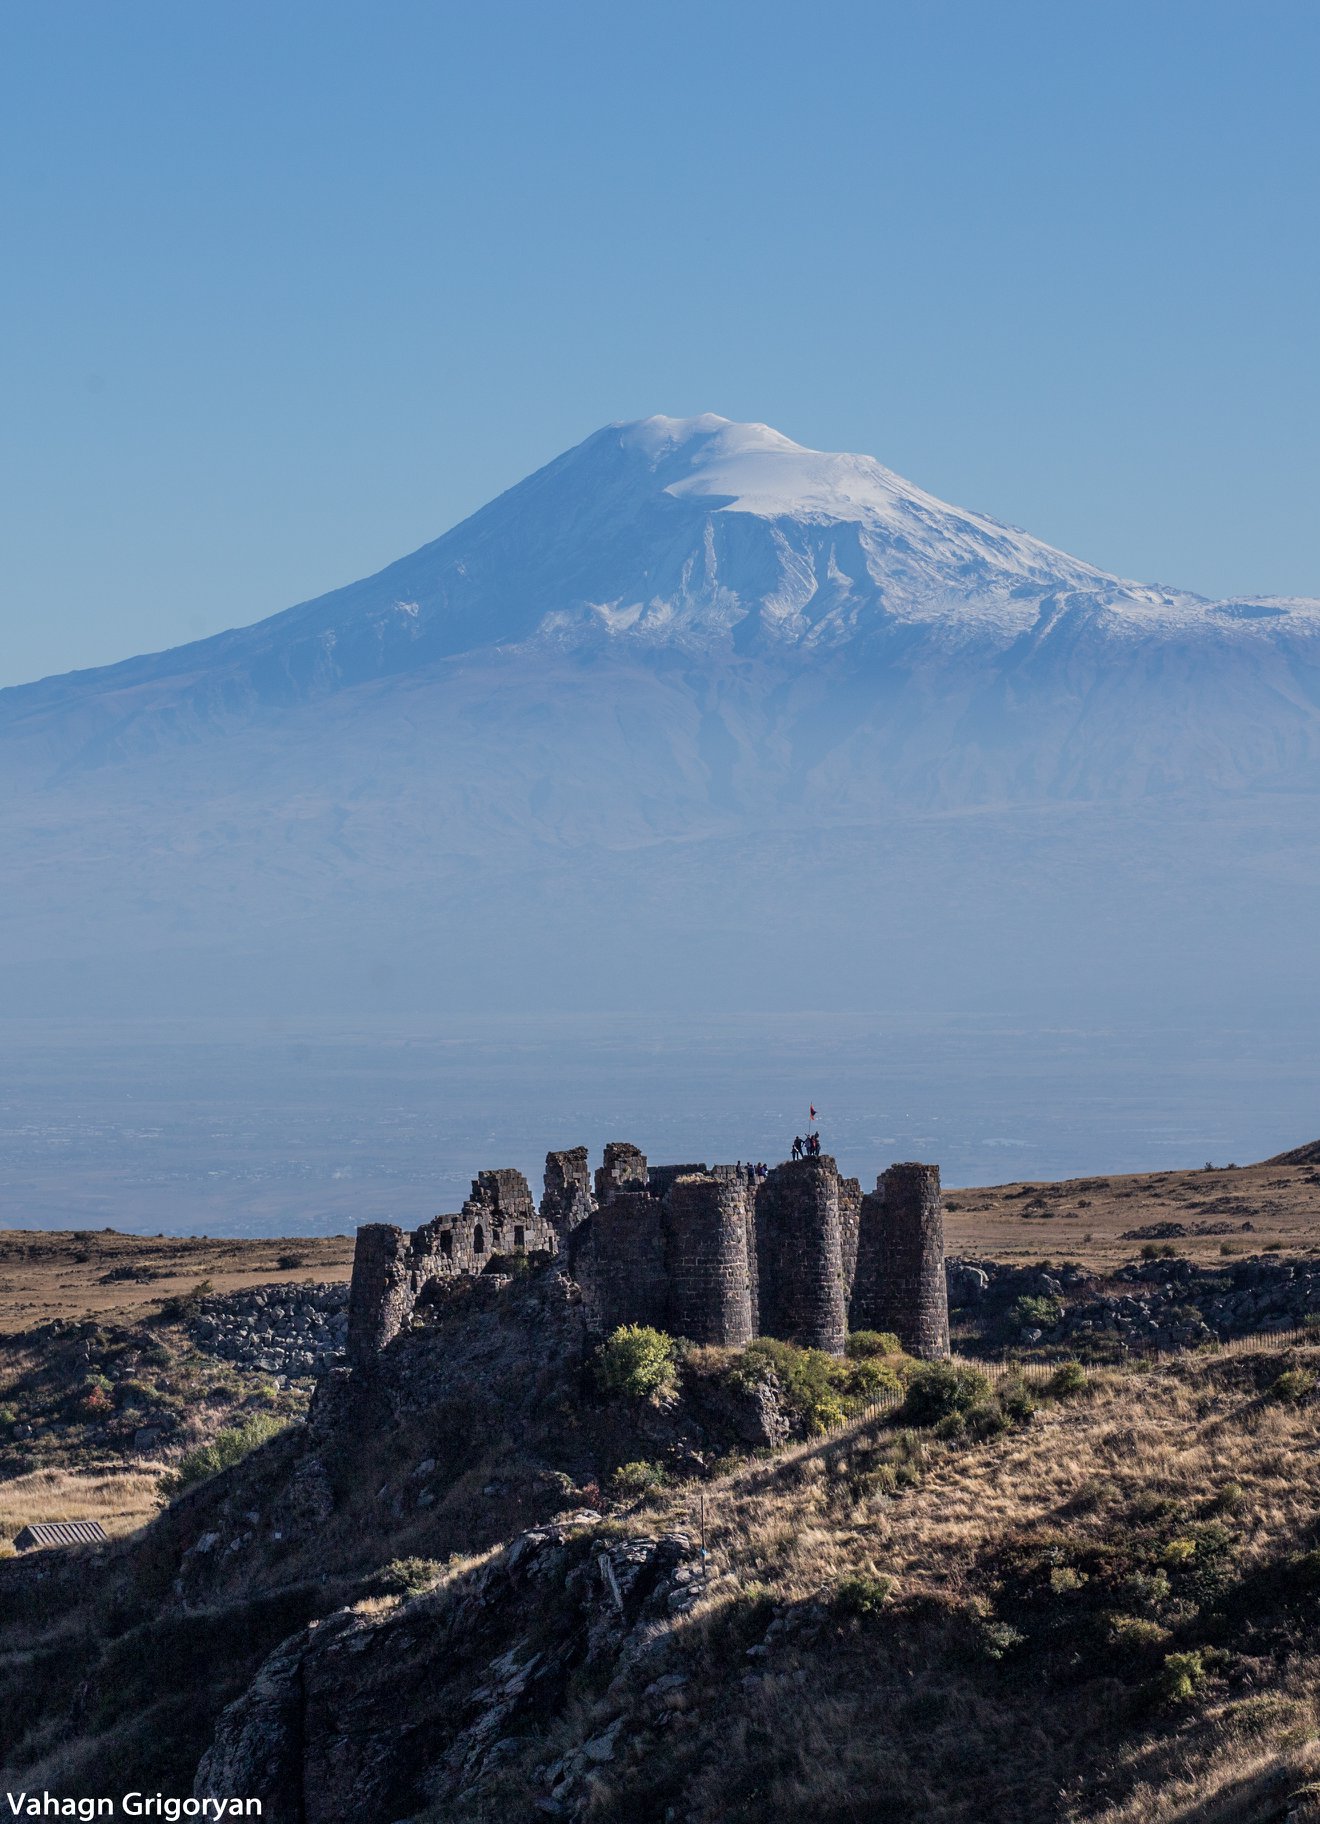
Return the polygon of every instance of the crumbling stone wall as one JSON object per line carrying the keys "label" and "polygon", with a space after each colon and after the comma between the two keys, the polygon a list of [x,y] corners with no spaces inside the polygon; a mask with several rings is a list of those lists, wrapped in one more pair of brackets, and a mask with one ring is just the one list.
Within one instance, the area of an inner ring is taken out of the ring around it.
{"label": "crumbling stone wall", "polygon": [[862,1195],[860,1181],[855,1178],[840,1178],[838,1183],[841,1265],[845,1288],[851,1290],[856,1277],[858,1257]]}
{"label": "crumbling stone wall", "polygon": [[708,1167],[703,1163],[689,1163],[685,1164],[648,1167],[648,1186],[652,1195],[662,1200],[666,1199],[674,1183],[681,1177],[703,1177],[709,1175]]}
{"label": "crumbling stone wall", "polygon": [[368,1367],[383,1348],[399,1333],[416,1300],[410,1284],[408,1249],[403,1232],[390,1224],[363,1224],[357,1231],[350,1293],[347,1355],[351,1366]]}
{"label": "crumbling stone wall", "polygon": [[544,1174],[544,1191],[540,1208],[540,1216],[553,1227],[561,1241],[595,1210],[587,1147],[547,1153]]}
{"label": "crumbling stone wall", "polygon": [[479,1172],[458,1215],[439,1215],[406,1238],[402,1229],[386,1224],[365,1225],[358,1230],[349,1303],[348,1357],[356,1365],[368,1364],[399,1331],[435,1282],[482,1272],[497,1258],[536,1252],[555,1252],[558,1246],[557,1228],[539,1214],[523,1173],[510,1168]]}
{"label": "crumbling stone wall", "polygon": [[668,1326],[670,1289],[664,1220],[665,1206],[645,1189],[618,1190],[599,1205],[594,1215],[573,1232],[568,1269],[580,1285],[593,1327],[605,1333],[626,1322],[664,1327]]}
{"label": "crumbling stone wall", "polygon": [[599,1205],[605,1204],[617,1191],[646,1189],[648,1182],[647,1157],[630,1143],[610,1142],[604,1147],[604,1162],[595,1175],[596,1200]]}

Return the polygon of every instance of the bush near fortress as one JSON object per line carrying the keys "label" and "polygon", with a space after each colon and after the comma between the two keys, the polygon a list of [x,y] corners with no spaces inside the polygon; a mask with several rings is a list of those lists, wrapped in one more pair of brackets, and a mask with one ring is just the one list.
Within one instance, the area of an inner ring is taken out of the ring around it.
{"label": "bush near fortress", "polygon": [[973,1368],[948,1362],[932,1362],[917,1369],[909,1381],[905,1400],[897,1415],[901,1422],[914,1426],[934,1426],[954,1415],[964,1415],[990,1396],[990,1383],[986,1376]]}
{"label": "bush near fortress", "polygon": [[646,1325],[624,1325],[612,1332],[595,1356],[594,1373],[602,1392],[634,1398],[643,1398],[670,1391],[674,1385],[677,1348],[674,1338],[660,1330]]}
{"label": "bush near fortress", "polygon": [[804,1348],[778,1339],[757,1338],[733,1359],[726,1372],[732,1383],[746,1387],[774,1383],[783,1403],[807,1435],[817,1435],[833,1428],[885,1391],[901,1392],[902,1380],[898,1364],[875,1356],[841,1360],[818,1350]]}
{"label": "bush near fortress", "polygon": [[902,1346],[898,1337],[893,1332],[880,1332],[868,1330],[850,1332],[846,1339],[845,1352],[848,1359],[860,1361],[902,1355]]}

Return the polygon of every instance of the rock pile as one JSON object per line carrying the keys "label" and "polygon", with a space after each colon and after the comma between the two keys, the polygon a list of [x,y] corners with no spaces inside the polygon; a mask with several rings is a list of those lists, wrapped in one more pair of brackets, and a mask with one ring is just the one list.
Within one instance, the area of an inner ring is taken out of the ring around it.
{"label": "rock pile", "polygon": [[1126,1266],[1104,1284],[1073,1266],[1058,1269],[1011,1267],[988,1260],[949,1259],[948,1266],[949,1301],[954,1310],[985,1317],[992,1328],[1010,1325],[1013,1302],[1026,1295],[1041,1302],[1042,1317],[1053,1303],[1058,1318],[1017,1330],[1017,1339],[1030,1345],[1069,1343],[1077,1346],[1114,1339],[1160,1349],[1191,1347],[1203,1342],[1298,1328],[1320,1312],[1320,1260],[1261,1257],[1240,1260],[1217,1270],[1172,1256]]}
{"label": "rock pile", "polygon": [[189,1324],[190,1336],[199,1350],[239,1366],[294,1378],[318,1375],[342,1362],[348,1326],[348,1287],[343,1284],[316,1284],[268,1284],[254,1290],[206,1298]]}

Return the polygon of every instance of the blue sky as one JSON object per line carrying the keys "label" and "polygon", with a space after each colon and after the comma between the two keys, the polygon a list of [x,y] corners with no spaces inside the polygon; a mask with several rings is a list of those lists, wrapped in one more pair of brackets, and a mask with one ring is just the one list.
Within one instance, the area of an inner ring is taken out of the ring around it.
{"label": "blue sky", "polygon": [[371,570],[423,542],[610,418],[709,410],[766,421],[813,446],[865,450],[949,500],[995,513],[1111,570],[1205,590],[1320,593],[1320,249],[1320,6],[1306,2],[922,0],[905,4],[463,4],[14,0],[0,11],[0,501],[0,684],[108,660],[252,620]]}

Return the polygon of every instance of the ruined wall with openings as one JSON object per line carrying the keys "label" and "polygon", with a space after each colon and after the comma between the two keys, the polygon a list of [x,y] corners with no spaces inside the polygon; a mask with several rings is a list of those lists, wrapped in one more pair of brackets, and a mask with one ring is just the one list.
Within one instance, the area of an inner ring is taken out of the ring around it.
{"label": "ruined wall with openings", "polygon": [[348,1347],[349,1360],[358,1366],[369,1362],[401,1330],[416,1308],[440,1284],[458,1276],[478,1274],[514,1256],[556,1252],[559,1243],[555,1225],[538,1211],[523,1173],[509,1168],[479,1172],[459,1214],[438,1216],[409,1234],[390,1224],[370,1224],[358,1229],[350,1291]]}

